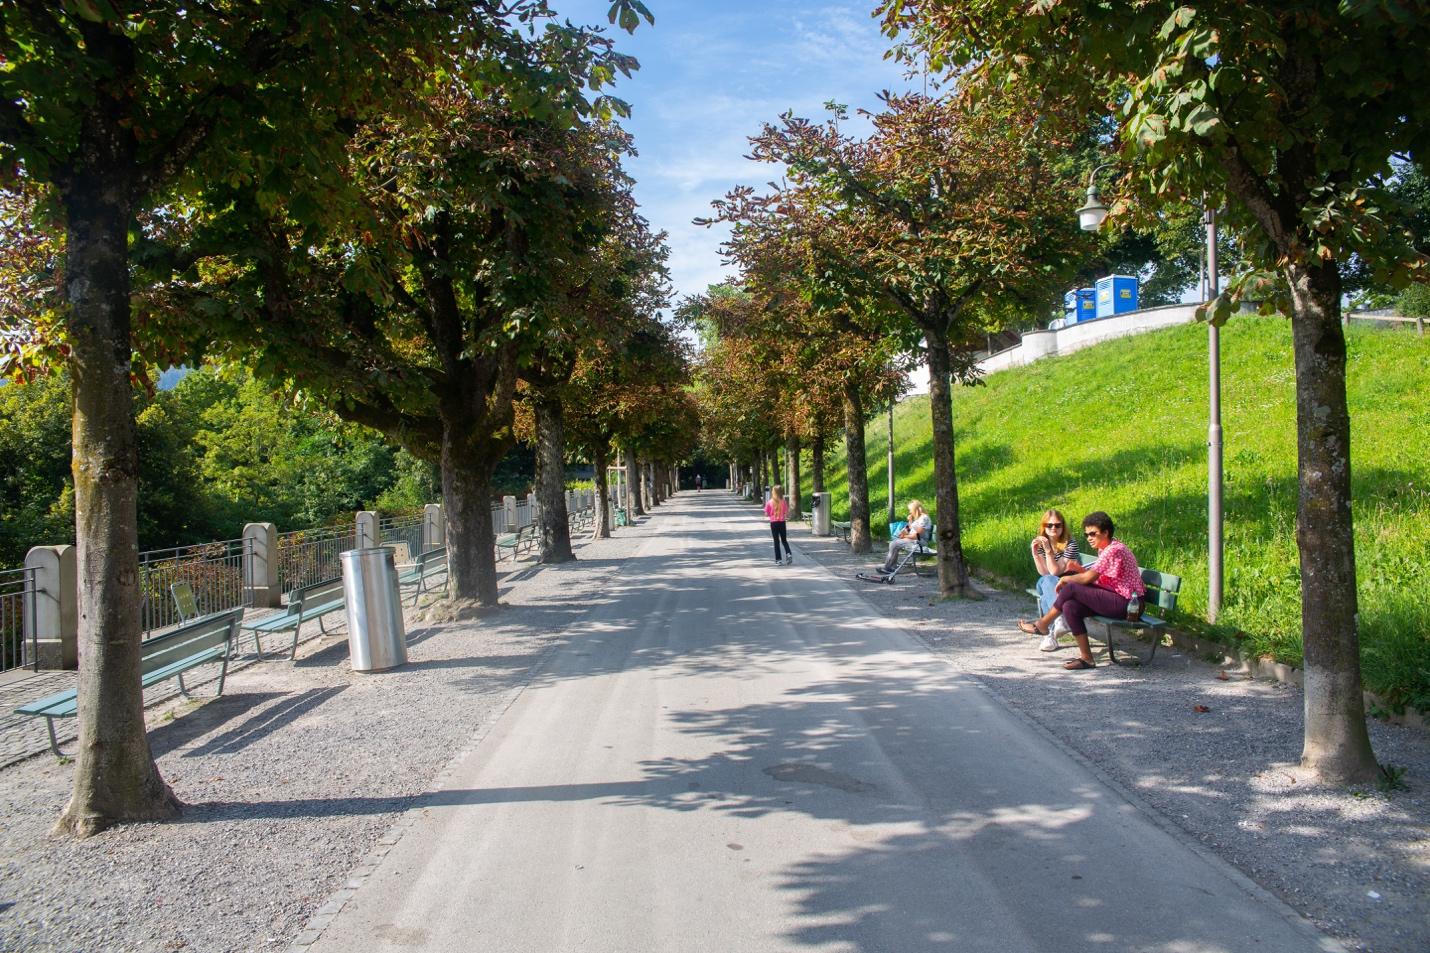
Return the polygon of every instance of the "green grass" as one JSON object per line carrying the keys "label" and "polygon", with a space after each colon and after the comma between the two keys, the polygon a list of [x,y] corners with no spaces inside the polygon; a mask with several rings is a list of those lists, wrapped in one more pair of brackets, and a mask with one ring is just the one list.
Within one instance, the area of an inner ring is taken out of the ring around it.
{"label": "green grass", "polygon": [[[954,411],[964,548],[973,565],[1006,577],[1032,578],[1027,546],[1043,509],[1056,506],[1075,522],[1092,510],[1108,511],[1141,564],[1183,576],[1182,622],[1241,643],[1258,655],[1300,665],[1300,589],[1295,527],[1297,482],[1293,359],[1289,323],[1281,318],[1242,317],[1222,329],[1222,364],[1225,491],[1225,595],[1218,626],[1206,627],[1207,573],[1207,363],[1205,326],[1196,325],[1154,332],[993,375],[982,386],[955,388]],[[1348,331],[1354,511],[1363,668],[1366,687],[1395,703],[1430,709],[1430,486],[1423,447],[1430,439],[1430,342],[1407,330],[1351,327]],[[927,396],[908,400],[895,411],[896,493],[900,504],[916,496],[933,510],[934,484]],[[886,419],[881,415],[867,426],[871,507],[878,528],[886,507]],[[827,488],[833,493],[835,518],[847,518],[847,483],[841,443],[828,457]]]}

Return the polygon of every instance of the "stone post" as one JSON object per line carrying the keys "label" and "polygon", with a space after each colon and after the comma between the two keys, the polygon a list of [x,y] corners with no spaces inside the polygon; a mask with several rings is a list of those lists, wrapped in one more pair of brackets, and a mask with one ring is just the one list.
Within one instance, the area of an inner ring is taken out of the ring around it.
{"label": "stone post", "polygon": [[281,603],[281,590],[279,574],[278,537],[275,525],[269,522],[246,524],[243,531],[244,549],[244,582],[247,605],[257,608],[278,607]]}
{"label": "stone post", "polygon": [[377,513],[370,511],[363,511],[356,514],[356,549],[378,548],[380,540],[379,518]]}
{"label": "stone post", "polygon": [[431,503],[424,506],[424,516],[422,542],[423,551],[426,552],[445,546],[445,521],[442,504]]}
{"label": "stone post", "polygon": [[528,512],[533,524],[538,524],[540,521],[540,506],[535,492],[529,492],[527,497],[528,507]]}
{"label": "stone post", "polygon": [[78,667],[78,628],[77,559],[75,547],[69,545],[33,547],[26,555],[24,567],[34,571],[34,591],[27,595],[25,609],[25,637],[28,642],[37,641],[38,664],[41,669],[74,669]]}
{"label": "stone post", "polygon": [[518,532],[516,506],[516,498],[512,495],[507,495],[503,497],[503,505],[505,532],[510,533]]}

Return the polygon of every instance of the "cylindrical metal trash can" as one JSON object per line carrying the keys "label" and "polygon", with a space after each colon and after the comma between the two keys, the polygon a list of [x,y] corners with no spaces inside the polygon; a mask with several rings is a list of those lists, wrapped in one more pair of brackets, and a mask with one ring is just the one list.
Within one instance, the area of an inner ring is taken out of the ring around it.
{"label": "cylindrical metal trash can", "polygon": [[405,633],[393,550],[387,548],[364,548],[342,552],[341,557],[352,671],[365,672],[383,671],[405,664],[407,660]]}
{"label": "cylindrical metal trash can", "polygon": [[829,536],[831,532],[830,494],[826,492],[812,494],[812,536]]}

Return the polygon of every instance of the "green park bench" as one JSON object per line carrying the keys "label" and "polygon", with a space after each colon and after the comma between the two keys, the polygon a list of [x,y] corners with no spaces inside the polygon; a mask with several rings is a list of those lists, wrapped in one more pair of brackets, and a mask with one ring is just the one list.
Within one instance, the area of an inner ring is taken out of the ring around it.
{"label": "green park bench", "polygon": [[293,641],[290,659],[296,659],[296,650],[299,643],[302,624],[315,618],[318,622],[320,633],[327,634],[323,624],[323,617],[331,613],[345,610],[345,597],[342,578],[338,578],[297,588],[289,594],[285,611],[264,616],[242,625],[242,629],[253,634],[256,648],[261,657],[262,651],[259,635],[292,630]]}
{"label": "green park bench", "polygon": [[520,527],[516,533],[508,533],[497,537],[495,543],[500,558],[502,550],[510,550],[513,558],[522,553],[531,549],[536,543],[539,537],[539,530],[535,523],[527,526]]}
{"label": "green park bench", "polygon": [[[1145,632],[1152,632],[1151,648],[1146,661],[1151,662],[1162,639],[1162,631],[1168,625],[1165,619],[1147,614],[1146,610],[1154,607],[1165,613],[1169,613],[1175,609],[1182,581],[1180,576],[1142,567],[1141,576],[1147,591],[1144,600],[1144,612],[1136,622],[1123,617],[1090,616],[1088,620],[1103,625],[1108,659],[1114,664],[1120,664],[1114,652],[1114,632],[1127,631],[1138,637]],[[1079,553],[1079,558],[1084,569],[1097,561],[1094,554]],[[1038,595],[1036,588],[1029,588],[1024,591],[1036,599]]]}
{"label": "green park bench", "polygon": [[[211,661],[221,661],[217,694],[222,694],[230,654],[243,609],[235,608],[192,619],[171,630],[154,636],[141,643],[141,685],[145,688],[170,678],[177,678],[180,692],[188,694],[183,678],[184,672]],[[16,709],[16,714],[46,718],[51,749],[57,756],[61,755],[54,726],[54,718],[75,716],[77,712],[77,688],[51,695]]]}
{"label": "green park bench", "polygon": [[851,522],[845,521],[834,521],[832,520],[830,524],[831,530],[833,534],[841,538],[844,542],[849,543],[851,539]]}
{"label": "green park bench", "polygon": [[417,556],[414,562],[400,571],[398,579],[399,588],[414,587],[413,603],[415,607],[422,593],[426,591],[428,581],[440,575],[443,579],[443,590],[447,591],[450,581],[447,558],[447,547],[439,547]]}

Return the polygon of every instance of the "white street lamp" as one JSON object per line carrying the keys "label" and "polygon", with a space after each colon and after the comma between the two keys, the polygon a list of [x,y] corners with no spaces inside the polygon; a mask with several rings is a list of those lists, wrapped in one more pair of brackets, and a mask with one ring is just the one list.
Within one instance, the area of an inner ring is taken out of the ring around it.
{"label": "white street lamp", "polygon": [[[1209,395],[1208,460],[1208,593],[1207,616],[1209,622],[1216,622],[1221,607],[1223,592],[1223,437],[1221,419],[1220,354],[1219,328],[1208,320]],[[1079,223],[1082,229],[1090,232],[1098,230],[1108,215],[1108,209],[1097,194],[1095,178],[1098,173],[1113,163],[1103,163],[1089,174],[1085,205],[1078,210]],[[1210,302],[1218,296],[1217,257],[1217,231],[1215,210],[1208,206],[1205,213],[1207,267],[1203,292],[1205,301]]]}

